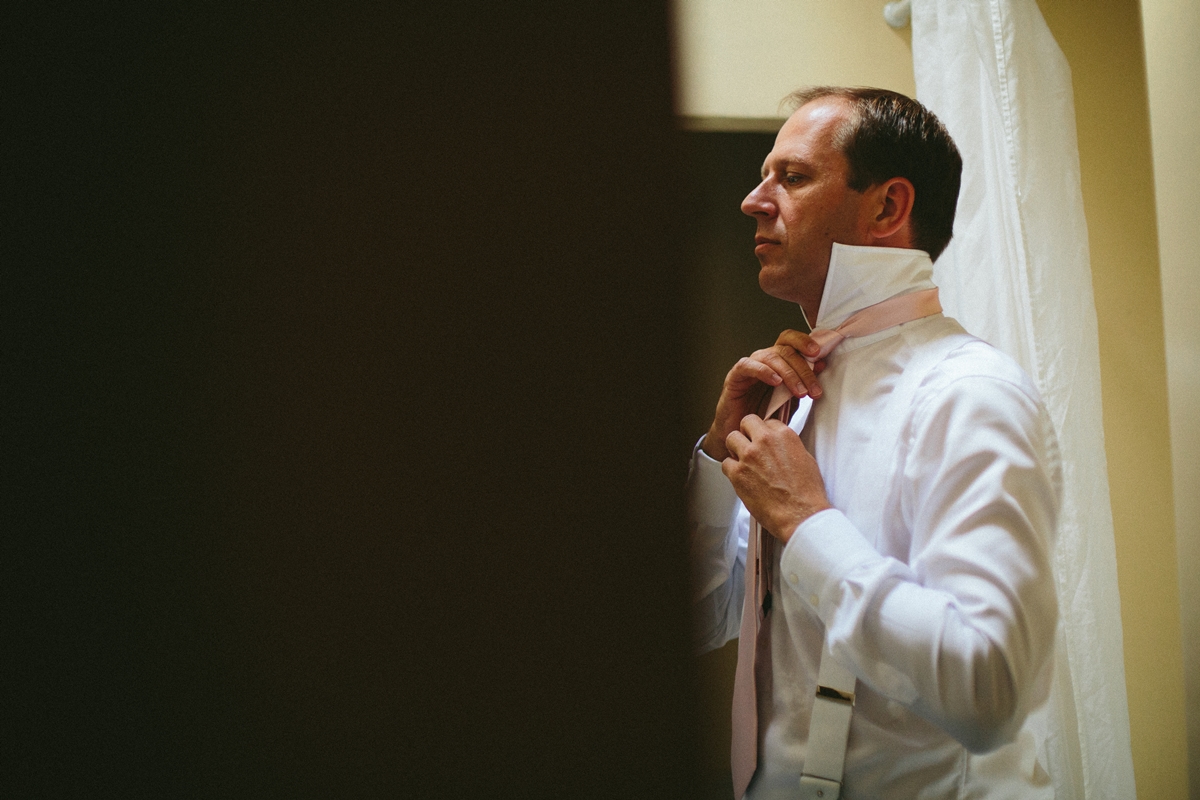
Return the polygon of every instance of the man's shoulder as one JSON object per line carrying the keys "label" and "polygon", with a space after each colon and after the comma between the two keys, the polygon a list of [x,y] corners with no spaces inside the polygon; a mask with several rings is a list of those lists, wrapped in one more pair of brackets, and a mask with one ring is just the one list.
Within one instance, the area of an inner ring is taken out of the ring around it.
{"label": "man's shoulder", "polygon": [[922,383],[920,394],[927,396],[943,394],[953,387],[974,395],[982,393],[981,400],[993,399],[998,403],[1014,392],[1027,398],[1039,406],[1043,403],[1036,386],[1021,366],[1010,356],[983,340],[966,333],[955,320],[947,318],[943,322],[931,329],[926,342],[921,343],[918,347],[934,347],[939,342],[947,340],[953,345],[931,370]]}
{"label": "man's shoulder", "polygon": [[951,320],[947,320],[960,334],[931,332],[931,342],[943,336],[955,336],[954,343],[923,380],[911,406],[902,440],[910,443],[912,452],[930,459],[949,457],[969,460],[985,450],[992,459],[999,452],[1020,452],[1046,467],[1057,492],[1061,489],[1061,469],[1054,424],[1033,381],[1013,358],[981,339],[961,334],[963,329]]}

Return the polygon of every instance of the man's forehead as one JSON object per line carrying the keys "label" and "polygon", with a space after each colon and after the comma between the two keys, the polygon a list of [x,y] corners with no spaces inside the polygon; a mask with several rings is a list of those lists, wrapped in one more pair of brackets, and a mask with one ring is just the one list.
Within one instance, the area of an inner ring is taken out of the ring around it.
{"label": "man's forehead", "polygon": [[802,120],[808,120],[815,123],[837,125],[846,120],[853,111],[854,105],[848,98],[832,95],[815,98],[796,108],[782,127],[797,123]]}
{"label": "man's forehead", "polygon": [[811,101],[798,108],[785,122],[777,135],[774,147],[764,161],[762,169],[764,176],[773,167],[781,168],[794,165],[811,169],[831,159],[836,161],[844,157],[836,144],[837,135],[851,112],[851,106],[848,101],[838,97],[822,97]]}

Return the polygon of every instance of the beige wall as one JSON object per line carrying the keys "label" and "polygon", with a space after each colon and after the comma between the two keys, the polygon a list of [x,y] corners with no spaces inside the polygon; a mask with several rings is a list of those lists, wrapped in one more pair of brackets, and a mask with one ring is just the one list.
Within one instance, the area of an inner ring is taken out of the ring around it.
{"label": "beige wall", "polygon": [[[780,100],[798,86],[822,84],[879,86],[911,95],[915,93],[909,29],[894,30],[882,22],[882,2],[810,0],[677,0],[675,4],[679,115],[696,119],[718,119],[723,130],[752,130],[765,128],[754,121],[778,117]],[[855,37],[825,34],[843,31],[860,31]]]}
{"label": "beige wall", "polygon": [[[1073,71],[1085,209],[1087,214],[1100,339],[1105,432],[1117,553],[1134,764],[1139,796],[1157,800],[1186,797],[1187,772],[1183,677],[1167,401],[1167,381],[1146,84],[1138,0],[1110,0],[1100,3],[1071,0],[1041,0],[1040,6]],[[874,83],[912,92],[911,52],[907,41],[883,23],[881,0],[851,0],[830,4],[772,2],[678,0],[677,18],[680,23],[681,115],[720,117],[771,117],[781,95],[804,83]],[[731,655],[722,651],[701,665],[715,691],[726,691]],[[702,37],[690,33],[704,17],[717,24]],[[871,49],[852,44],[866,40],[886,42]],[[728,727],[726,710],[711,723]],[[731,9],[726,17],[713,8],[723,4]],[[812,53],[833,53],[804,61]],[[730,84],[741,81],[741,96]],[[714,746],[711,758],[725,757]],[[1182,87],[1199,86],[1194,77]]]}
{"label": "beige wall", "polygon": [[1168,380],[1177,546],[1179,565],[1190,764],[1196,765],[1189,777],[1191,798],[1200,798],[1200,569],[1200,451],[1200,313],[1200,256],[1190,242],[1200,228],[1200,206],[1191,199],[1196,186],[1200,186],[1200,73],[1200,2],[1175,0],[1142,0],[1155,182]]}
{"label": "beige wall", "polygon": [[1186,798],[1187,771],[1179,601],[1176,562],[1163,335],[1149,125],[1139,5],[1135,0],[1083,3],[1072,0],[1041,0],[1043,14],[1072,67],[1085,207],[1087,214],[1100,343],[1106,445],[1117,553],[1133,754],[1139,795],[1144,798]]}

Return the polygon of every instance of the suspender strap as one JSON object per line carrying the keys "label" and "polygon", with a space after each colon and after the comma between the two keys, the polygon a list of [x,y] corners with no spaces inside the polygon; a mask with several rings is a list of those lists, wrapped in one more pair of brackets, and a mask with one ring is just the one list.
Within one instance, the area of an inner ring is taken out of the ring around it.
{"label": "suspender strap", "polygon": [[809,729],[804,768],[800,781],[800,800],[835,800],[839,798],[856,684],[855,676],[828,654],[827,649],[823,647],[817,687]]}

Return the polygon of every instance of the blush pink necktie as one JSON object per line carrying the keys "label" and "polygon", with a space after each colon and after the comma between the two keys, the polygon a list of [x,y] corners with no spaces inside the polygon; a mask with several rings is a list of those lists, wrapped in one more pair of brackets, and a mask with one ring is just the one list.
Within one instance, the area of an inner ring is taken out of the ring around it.
{"label": "blush pink necktie", "polygon": [[[733,700],[731,761],[733,778],[734,797],[740,800],[744,795],[756,770],[760,730],[758,716],[758,684],[769,685],[771,680],[769,626],[765,624],[772,606],[771,586],[776,540],[751,517],[746,560],[745,587]],[[814,329],[810,337],[820,345],[820,353],[812,361],[825,357],[845,339],[870,335],[894,326],[941,312],[937,288],[897,296],[860,310],[833,329]],[[766,419],[779,419],[787,425],[796,408],[797,400],[782,383],[770,394],[762,416]]]}

